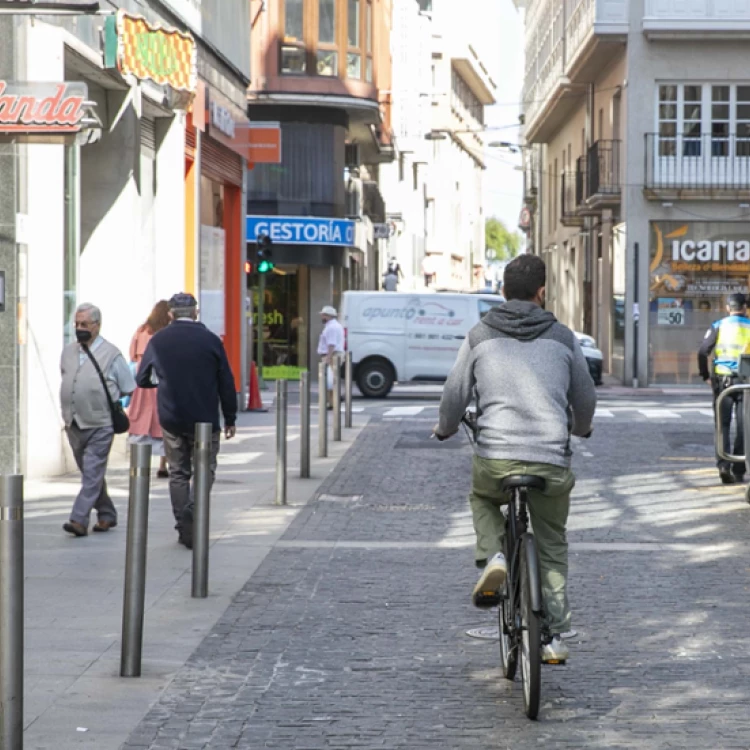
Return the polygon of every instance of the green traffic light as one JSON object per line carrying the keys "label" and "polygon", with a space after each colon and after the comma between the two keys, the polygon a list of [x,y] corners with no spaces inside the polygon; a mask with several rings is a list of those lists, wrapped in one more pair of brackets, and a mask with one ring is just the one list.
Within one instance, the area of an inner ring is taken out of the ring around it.
{"label": "green traffic light", "polygon": [[274,264],[270,261],[266,260],[261,260],[258,265],[258,272],[262,274],[267,273],[274,269]]}

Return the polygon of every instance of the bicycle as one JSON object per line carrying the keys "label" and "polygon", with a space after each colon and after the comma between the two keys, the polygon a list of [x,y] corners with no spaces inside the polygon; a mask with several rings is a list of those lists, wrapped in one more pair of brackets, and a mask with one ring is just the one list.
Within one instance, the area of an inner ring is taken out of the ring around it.
{"label": "bicycle", "polygon": [[[503,550],[507,567],[506,588],[498,595],[492,592],[488,605],[498,606],[499,636],[503,676],[514,682],[520,660],[523,690],[524,710],[528,718],[534,720],[538,717],[541,695],[542,644],[551,638],[544,612],[538,551],[533,533],[529,530],[528,489],[545,489],[545,478],[531,475],[512,475],[502,480],[500,489],[509,494]],[[475,413],[469,409],[462,419],[471,443],[475,445],[478,428]],[[545,663],[565,665],[564,659]]]}

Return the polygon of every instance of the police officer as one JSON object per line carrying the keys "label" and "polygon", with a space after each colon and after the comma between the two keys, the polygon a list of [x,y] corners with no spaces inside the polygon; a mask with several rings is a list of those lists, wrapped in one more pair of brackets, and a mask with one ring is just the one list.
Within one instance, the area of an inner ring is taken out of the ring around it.
{"label": "police officer", "polygon": [[[750,320],[747,316],[747,302],[744,294],[730,294],[727,307],[727,317],[715,322],[707,332],[698,353],[698,363],[701,376],[705,382],[711,382],[715,400],[724,389],[738,382],[738,369],[741,355],[750,353]],[[744,448],[742,409],[742,394],[735,394],[726,398],[722,404],[721,413],[724,452],[743,456]],[[717,464],[722,482],[727,485],[743,480],[745,471],[745,462],[732,464],[719,459]],[[736,434],[733,451],[731,451],[730,430],[734,410],[736,413]],[[708,359],[713,351],[713,376],[709,372]]]}

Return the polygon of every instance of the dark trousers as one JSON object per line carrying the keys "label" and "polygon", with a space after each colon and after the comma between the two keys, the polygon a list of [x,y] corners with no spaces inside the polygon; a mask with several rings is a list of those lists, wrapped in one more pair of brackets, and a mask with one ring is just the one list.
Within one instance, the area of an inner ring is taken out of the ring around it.
{"label": "dark trousers", "polygon": [[[169,485],[171,502],[177,530],[181,530],[183,514],[186,509],[191,511],[191,518],[194,501],[194,493],[191,487],[191,482],[194,470],[193,462],[195,439],[194,433],[186,434],[174,434],[163,429],[165,452],[170,469],[170,478]],[[215,431],[212,436],[210,460],[210,486],[214,482],[217,465],[217,460],[220,444],[220,431]]]}
{"label": "dark trousers", "polygon": [[[744,455],[743,404],[743,397],[741,393],[728,395],[722,403],[720,416],[722,428],[722,443],[724,452],[729,454]],[[741,476],[746,472],[745,462],[730,463],[722,459],[717,459],[717,465],[720,470],[730,470],[737,476]],[[716,400],[721,392],[731,385],[734,381],[730,379],[719,379],[714,381],[714,410],[716,406]],[[736,423],[736,433],[733,448],[731,438],[731,426],[734,415]]]}

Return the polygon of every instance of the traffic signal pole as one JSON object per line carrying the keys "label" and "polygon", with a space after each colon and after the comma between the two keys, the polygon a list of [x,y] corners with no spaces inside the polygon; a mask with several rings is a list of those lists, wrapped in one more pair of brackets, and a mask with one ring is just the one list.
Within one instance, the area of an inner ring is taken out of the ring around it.
{"label": "traffic signal pole", "polygon": [[258,273],[259,279],[259,298],[257,308],[257,330],[256,334],[257,338],[257,364],[259,387],[261,389],[265,389],[263,373],[263,347],[264,319],[265,273]]}

